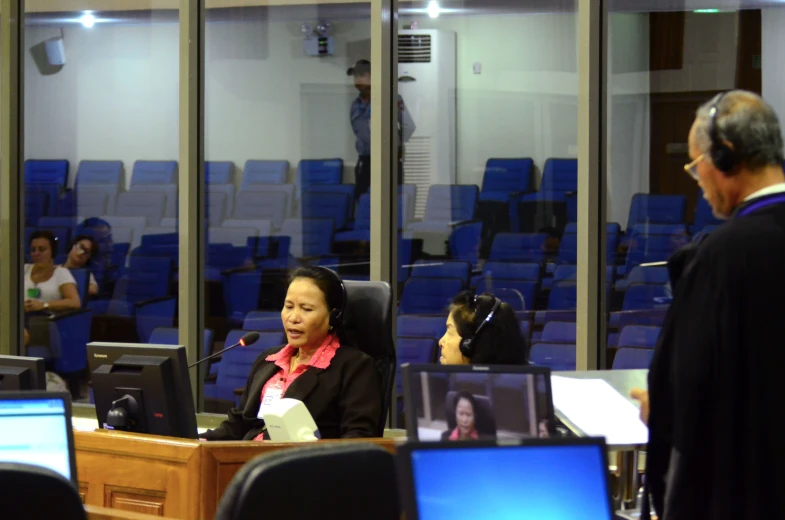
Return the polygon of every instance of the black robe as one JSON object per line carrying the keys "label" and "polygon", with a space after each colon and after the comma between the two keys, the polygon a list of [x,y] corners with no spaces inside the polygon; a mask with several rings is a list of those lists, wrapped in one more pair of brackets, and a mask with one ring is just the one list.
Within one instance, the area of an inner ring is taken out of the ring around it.
{"label": "black robe", "polygon": [[751,205],[783,198],[783,193],[756,199],[739,208],[732,219],[710,234],[698,247],[678,252],[669,262],[674,295],[652,361],[649,374],[650,412],[646,484],[661,520],[743,520],[785,518],[781,495],[785,490],[785,435],[778,423],[785,401],[785,203],[770,204],[742,216]]}

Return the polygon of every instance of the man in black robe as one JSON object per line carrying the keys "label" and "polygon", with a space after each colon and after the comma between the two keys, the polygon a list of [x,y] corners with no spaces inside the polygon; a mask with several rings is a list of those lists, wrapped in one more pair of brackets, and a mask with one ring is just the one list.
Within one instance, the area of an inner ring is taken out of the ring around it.
{"label": "man in black robe", "polygon": [[717,96],[699,109],[689,135],[690,164],[684,168],[697,181],[717,217],[729,219],[697,246],[676,253],[669,263],[674,297],[653,357],[648,378],[648,391],[634,390],[632,395],[642,401],[641,414],[650,427],[643,517],[648,517],[648,494],[661,520],[744,520],[785,518],[781,497],[785,489],[785,435],[778,423],[785,397],[785,187],[783,172],[783,139],[775,111],[757,95],[739,90]]}

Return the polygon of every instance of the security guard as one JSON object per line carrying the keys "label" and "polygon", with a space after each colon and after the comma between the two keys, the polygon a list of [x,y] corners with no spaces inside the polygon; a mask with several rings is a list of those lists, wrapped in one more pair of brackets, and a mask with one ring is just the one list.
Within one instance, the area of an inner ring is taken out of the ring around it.
{"label": "security guard", "polygon": [[[371,119],[371,63],[367,60],[359,60],[355,66],[347,70],[347,75],[353,76],[355,85],[360,94],[351,105],[350,116],[350,121],[356,140],[356,147],[358,158],[355,169],[356,199],[368,191],[370,186],[371,148],[370,129]],[[411,116],[405,106],[402,97],[398,95],[398,124],[399,136],[398,159],[398,185],[403,183],[403,163],[402,144],[410,139],[416,128]]]}

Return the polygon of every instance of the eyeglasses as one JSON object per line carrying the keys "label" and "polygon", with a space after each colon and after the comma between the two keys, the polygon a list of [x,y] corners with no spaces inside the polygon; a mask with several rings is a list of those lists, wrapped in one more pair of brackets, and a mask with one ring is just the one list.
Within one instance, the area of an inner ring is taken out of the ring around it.
{"label": "eyeglasses", "polygon": [[685,172],[691,176],[695,181],[700,180],[697,171],[697,165],[705,158],[705,154],[702,154],[690,163],[684,166]]}

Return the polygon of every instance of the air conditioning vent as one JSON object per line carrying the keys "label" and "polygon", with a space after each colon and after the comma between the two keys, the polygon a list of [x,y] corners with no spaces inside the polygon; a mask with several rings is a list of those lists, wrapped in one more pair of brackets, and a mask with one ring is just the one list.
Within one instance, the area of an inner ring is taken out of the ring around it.
{"label": "air conditioning vent", "polygon": [[431,63],[431,35],[409,34],[398,36],[398,63]]}

